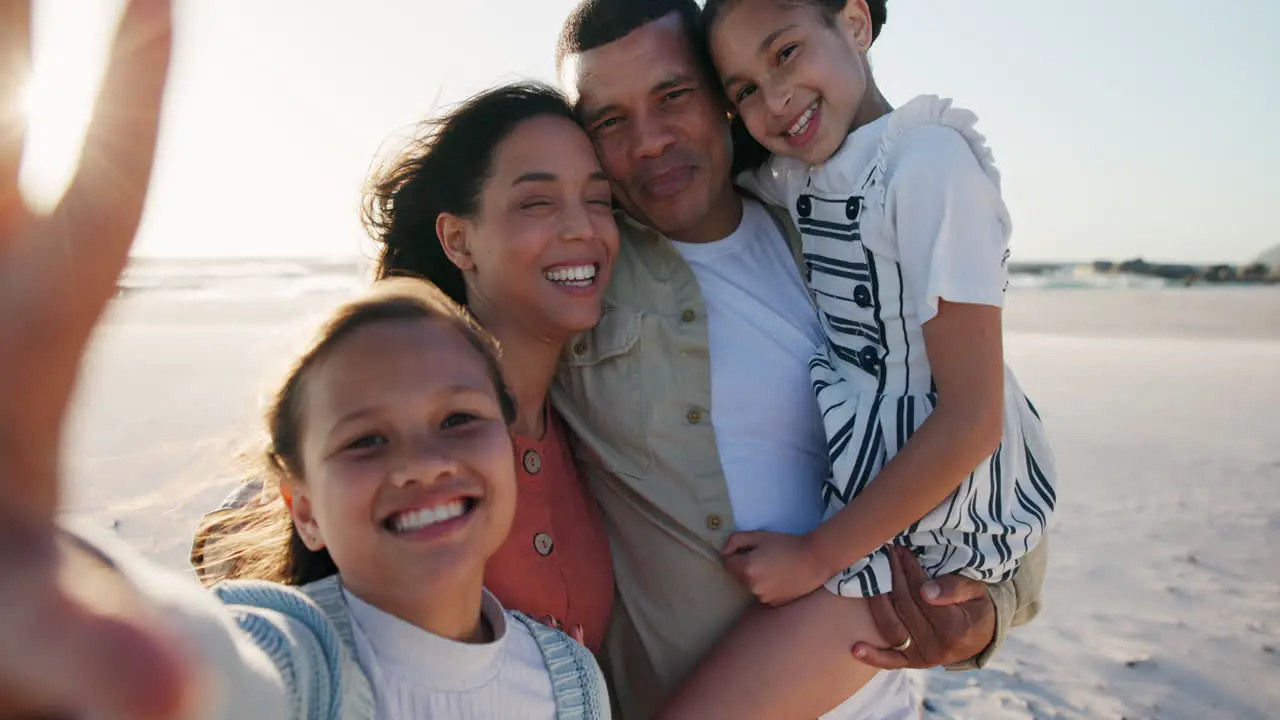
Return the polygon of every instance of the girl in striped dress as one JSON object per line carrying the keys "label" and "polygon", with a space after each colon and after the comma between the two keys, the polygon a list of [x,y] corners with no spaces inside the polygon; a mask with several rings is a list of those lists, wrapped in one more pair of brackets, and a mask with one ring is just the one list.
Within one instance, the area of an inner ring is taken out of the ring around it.
{"label": "girl in striped dress", "polygon": [[[768,202],[788,207],[802,236],[808,282],[827,340],[809,363],[814,388],[827,432],[832,472],[823,490],[827,511],[822,525],[803,537],[751,531],[732,535],[724,549],[727,564],[760,600],[775,607],[746,616],[669,705],[666,717],[695,717],[715,706],[714,717],[811,718],[841,706],[832,716],[855,717],[856,691],[876,672],[848,655],[852,640],[904,648],[911,640],[878,638],[865,599],[891,590],[889,543],[907,546],[932,576],[956,573],[985,582],[1009,580],[1026,554],[1039,542],[1056,501],[1054,460],[1040,418],[1003,361],[1001,315],[1006,285],[1010,220],[1000,191],[1000,178],[973,114],[936,97],[922,96],[892,110],[877,88],[865,55],[885,20],[885,0],[708,0],[704,16],[712,55],[737,118],[772,157],[738,180]],[[728,683],[737,688],[731,712],[711,693]]]}

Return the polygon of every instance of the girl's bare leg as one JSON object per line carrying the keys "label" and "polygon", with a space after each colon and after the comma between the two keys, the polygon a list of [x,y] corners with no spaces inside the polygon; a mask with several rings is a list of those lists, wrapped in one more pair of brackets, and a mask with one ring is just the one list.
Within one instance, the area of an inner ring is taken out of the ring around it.
{"label": "girl's bare leg", "polygon": [[887,646],[874,623],[865,599],[840,597],[822,588],[807,596],[780,607],[757,606],[751,609],[701,662],[690,677],[669,700],[657,716],[659,720],[750,720],[814,720],[842,703],[873,678],[878,669],[856,661],[851,650],[856,641],[867,641],[879,647]]}

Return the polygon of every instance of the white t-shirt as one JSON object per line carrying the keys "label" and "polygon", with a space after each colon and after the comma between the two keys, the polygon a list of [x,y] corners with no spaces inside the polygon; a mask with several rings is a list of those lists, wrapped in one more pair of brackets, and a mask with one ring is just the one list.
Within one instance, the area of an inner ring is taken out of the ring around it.
{"label": "white t-shirt", "polygon": [[741,225],[725,239],[708,243],[672,242],[694,272],[706,305],[709,330],[714,431],[733,510],[736,529],[804,533],[818,526],[824,513],[820,487],[830,471],[823,426],[810,381],[808,361],[822,341],[822,328],[784,236],[763,207],[746,199]]}
{"label": "white t-shirt", "polygon": [[350,612],[357,651],[361,665],[366,669],[373,690],[378,720],[422,720],[427,718],[474,719],[498,718],[548,720],[557,716],[551,678],[536,641],[521,622],[509,621],[500,603],[485,590],[481,611],[493,630],[495,641],[482,644],[463,644],[432,634],[383,611],[344,591]]}
{"label": "white t-shirt", "polygon": [[[737,530],[763,529],[800,534],[819,526],[825,509],[820,490],[829,473],[826,436],[811,383],[808,361],[823,340],[823,330],[783,234],[760,203],[744,199],[743,220],[729,237],[710,243],[673,243],[695,274],[707,308],[711,360],[713,424]],[[833,720],[860,718],[903,720],[919,716],[919,704],[906,673],[882,671],[858,693],[823,717]]]}

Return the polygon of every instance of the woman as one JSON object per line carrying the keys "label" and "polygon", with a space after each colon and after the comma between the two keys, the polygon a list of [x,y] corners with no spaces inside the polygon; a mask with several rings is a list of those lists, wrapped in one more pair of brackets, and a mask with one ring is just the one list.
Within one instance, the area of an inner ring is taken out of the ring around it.
{"label": "woman", "polygon": [[597,165],[588,140],[561,94],[539,84],[521,83],[490,94],[488,108],[465,105],[426,126],[426,133],[375,179],[365,207],[366,224],[381,247],[377,276],[407,275],[424,277],[467,308],[502,347],[504,375],[516,400],[518,504],[511,534],[487,567],[485,585],[506,604],[567,631],[598,653],[609,619],[613,594],[612,567],[600,510],[581,481],[567,445],[567,430],[547,400],[549,386],[562,350],[571,337],[596,325],[618,245],[609,183]]}
{"label": "woman", "polygon": [[[506,541],[486,566],[485,585],[503,604],[569,633],[597,653],[609,620],[613,596],[612,566],[600,511],[580,480],[566,442],[566,431],[546,397],[561,349],[571,336],[595,326],[619,241],[608,186],[570,107],[558,92],[537,83],[517,83],[486,91],[427,123],[401,155],[374,178],[365,205],[365,223],[381,250],[376,276],[412,275],[430,280],[456,302],[467,307],[502,347],[504,376],[516,400],[517,414],[513,427],[518,474],[516,516]],[[233,537],[254,511],[248,500],[271,501],[256,482],[235,492],[198,532],[191,560],[208,584],[226,577],[253,577],[252,568],[238,566],[223,539]]]}

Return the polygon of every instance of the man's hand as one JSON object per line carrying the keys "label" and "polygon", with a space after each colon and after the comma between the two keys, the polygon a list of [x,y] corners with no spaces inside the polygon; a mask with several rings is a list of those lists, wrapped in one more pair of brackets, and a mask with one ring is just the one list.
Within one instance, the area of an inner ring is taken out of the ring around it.
{"label": "man's hand", "polygon": [[806,536],[763,531],[733,533],[721,551],[725,568],[740,581],[761,603],[775,606],[784,604],[820,588],[830,576],[819,564]]}
{"label": "man's hand", "polygon": [[967,660],[982,652],[992,642],[995,632],[995,606],[984,583],[958,575],[949,575],[930,580],[911,551],[901,546],[892,546],[889,552],[893,575],[892,593],[869,599],[872,615],[882,636],[898,646],[910,639],[909,646],[900,651],[877,648],[866,643],[857,643],[852,651],[859,661],[881,669],[928,668]]}

